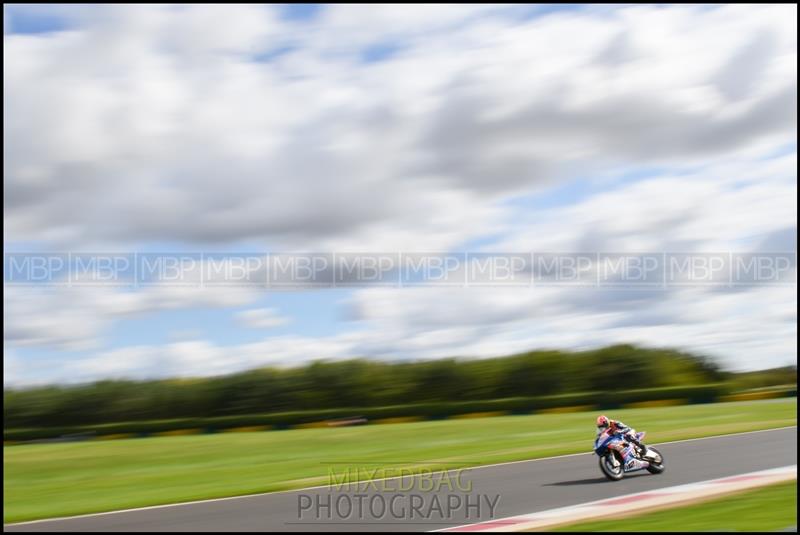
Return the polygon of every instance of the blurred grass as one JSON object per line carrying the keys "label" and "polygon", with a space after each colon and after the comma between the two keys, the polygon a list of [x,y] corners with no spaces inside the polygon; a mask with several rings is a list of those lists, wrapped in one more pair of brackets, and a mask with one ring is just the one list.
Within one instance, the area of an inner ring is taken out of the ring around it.
{"label": "blurred grass", "polygon": [[[346,463],[353,467],[389,466],[395,470],[412,467],[451,468],[591,451],[596,411],[421,422],[322,429],[236,433],[14,446],[4,447],[4,522],[9,522],[286,489],[328,484],[328,470],[333,466],[340,475]],[[617,410],[608,415],[647,432],[649,443],[796,425],[797,398],[760,401]]]}
{"label": "blurred grass", "polygon": [[555,531],[608,532],[626,532],[630,531],[647,532],[661,531],[672,532],[734,531],[753,532],[775,531],[796,528],[797,520],[797,481],[777,484],[700,504],[671,509],[618,519],[575,524],[557,529]]}

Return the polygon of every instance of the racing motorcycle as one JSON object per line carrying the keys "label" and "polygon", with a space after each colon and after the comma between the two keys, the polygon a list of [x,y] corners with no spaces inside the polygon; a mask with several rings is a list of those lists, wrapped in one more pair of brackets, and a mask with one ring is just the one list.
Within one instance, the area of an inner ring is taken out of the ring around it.
{"label": "racing motorcycle", "polygon": [[594,451],[599,457],[599,467],[607,479],[615,481],[621,480],[625,474],[644,469],[653,474],[661,474],[665,469],[663,457],[659,451],[654,448],[644,445],[642,441],[646,433],[632,431],[641,446],[632,441],[627,439],[627,435],[616,433],[611,433],[609,429],[597,434],[594,446]]}

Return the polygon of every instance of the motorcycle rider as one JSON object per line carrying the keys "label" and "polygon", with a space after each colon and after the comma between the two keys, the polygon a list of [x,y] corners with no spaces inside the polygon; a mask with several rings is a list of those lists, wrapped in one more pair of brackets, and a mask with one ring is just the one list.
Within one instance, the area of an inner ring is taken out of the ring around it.
{"label": "motorcycle rider", "polygon": [[[600,415],[597,419],[596,423],[598,431],[598,435],[603,432],[607,432],[611,435],[622,435],[627,441],[632,443],[644,450],[645,448],[638,439],[635,430],[620,421],[610,419],[604,415]],[[636,459],[633,454],[633,448],[628,448],[625,460],[626,469],[637,468],[647,464],[646,462]]]}

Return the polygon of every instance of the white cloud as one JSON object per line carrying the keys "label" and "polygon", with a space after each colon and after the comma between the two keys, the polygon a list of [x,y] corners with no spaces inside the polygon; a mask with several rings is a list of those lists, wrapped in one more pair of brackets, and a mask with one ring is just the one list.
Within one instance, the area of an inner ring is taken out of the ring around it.
{"label": "white cloud", "polygon": [[244,326],[256,329],[268,329],[283,325],[289,322],[289,318],[283,316],[274,308],[260,308],[242,311],[236,314],[237,320]]}
{"label": "white cloud", "polygon": [[[373,245],[379,232],[384,247],[404,247],[413,235],[419,249],[451,247],[497,224],[495,200],[502,196],[523,192],[573,173],[576,166],[596,171],[639,163],[687,163],[761,144],[791,141],[796,127],[796,27],[794,6],[722,7],[713,9],[637,7],[605,12],[563,13],[522,21],[508,15],[509,9],[432,6],[419,12],[396,6],[331,6],[300,31],[296,23],[281,22],[270,10],[247,5],[221,11],[214,7],[101,6],[85,12],[68,32],[36,35],[5,34],[6,145],[4,175],[6,239],[41,240],[89,248],[89,243],[137,243],[153,239],[210,242],[253,240],[299,248]],[[361,62],[362,47],[388,35],[400,50],[396,56],[375,64]],[[254,61],[257,56],[289,44],[293,48],[269,61]],[[734,80],[725,66],[746,52]]]}
{"label": "white cloud", "polygon": [[[520,211],[509,217],[512,221],[506,229],[507,237],[493,247],[497,250],[645,252],[742,251],[758,248],[758,242],[786,229],[796,228],[796,181],[797,155],[793,153],[767,160],[731,158],[724,162],[714,162],[696,171],[675,173],[669,171],[598,192],[567,204],[529,212]],[[795,250],[794,240],[787,240],[781,247],[773,247],[772,252]]]}
{"label": "white cloud", "polygon": [[[361,251],[446,250],[489,237],[488,249],[510,251],[703,251],[794,250],[796,246],[796,6],[653,7],[591,8],[524,20],[510,15],[518,7],[327,6],[318,18],[303,22],[282,21],[272,8],[248,6],[101,6],[60,12],[69,18],[68,31],[33,35],[4,34],[4,158],[4,239],[60,248],[125,250],[150,242],[234,246],[244,242],[268,249]],[[7,345],[93,351],[88,359],[53,364],[58,378],[220,373],[262,364],[293,364],[315,358],[495,355],[542,346],[579,348],[617,342],[675,345],[715,355],[731,366],[748,367],[796,362],[796,293],[775,286],[738,291],[691,289],[650,292],[562,288],[516,289],[374,288],[357,290],[350,304],[356,320],[331,337],[278,336],[256,343],[223,347],[194,334],[166,345],[105,349],[102,335],[123,318],[161,310],[252,305],[260,291],[252,289],[154,286],[131,291],[111,288],[5,288],[4,338]],[[274,308],[241,311],[234,319],[255,328],[271,328],[286,320]],[[363,61],[366,48],[384,45],[395,52],[380,62]]]}
{"label": "white cloud", "polygon": [[155,286],[134,290],[120,288],[96,286],[76,287],[58,286],[42,288],[6,286],[4,290],[4,341],[20,346],[33,346],[72,351],[95,349],[103,346],[103,334],[118,321],[159,311],[197,308],[202,307],[228,308],[249,304],[259,297],[258,290],[243,288],[205,288],[174,286]]}

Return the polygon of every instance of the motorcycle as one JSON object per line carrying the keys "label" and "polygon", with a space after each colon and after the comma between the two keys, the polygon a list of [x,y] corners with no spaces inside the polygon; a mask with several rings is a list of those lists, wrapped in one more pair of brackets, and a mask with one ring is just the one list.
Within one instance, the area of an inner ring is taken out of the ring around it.
{"label": "motorcycle", "polygon": [[615,481],[621,480],[625,474],[645,469],[652,474],[662,474],[665,468],[662,454],[654,448],[644,445],[642,441],[646,432],[633,432],[641,446],[628,439],[624,435],[611,433],[607,430],[598,434],[595,440],[594,451],[599,457],[600,468],[607,479]]}

